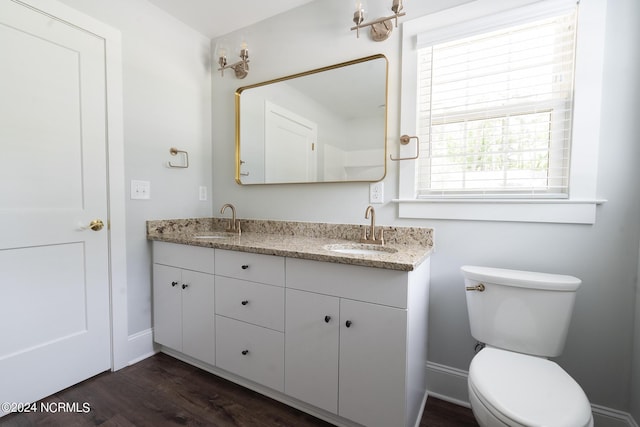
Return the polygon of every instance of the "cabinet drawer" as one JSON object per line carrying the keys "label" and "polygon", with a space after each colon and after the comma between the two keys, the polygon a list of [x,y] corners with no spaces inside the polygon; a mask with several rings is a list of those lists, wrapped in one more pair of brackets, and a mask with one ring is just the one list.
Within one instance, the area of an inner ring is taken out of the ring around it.
{"label": "cabinet drawer", "polygon": [[216,274],[229,277],[279,286],[284,286],[284,258],[275,256],[249,253],[216,249],[215,258]]}
{"label": "cabinet drawer", "polygon": [[284,391],[284,334],[279,332],[220,316],[216,316],[216,362],[217,366],[228,371],[276,390]]}
{"label": "cabinet drawer", "polygon": [[377,268],[351,265],[330,263],[293,258],[287,258],[286,263],[287,268],[286,281],[286,287],[340,297],[402,308],[407,308],[408,282],[408,273],[403,271],[389,270]]}
{"label": "cabinet drawer", "polygon": [[214,272],[214,250],[209,248],[164,242],[153,241],[153,263],[160,264],[213,274]]}
{"label": "cabinet drawer", "polygon": [[216,288],[215,309],[217,314],[240,320],[260,326],[284,332],[284,288],[220,276],[216,276]]}

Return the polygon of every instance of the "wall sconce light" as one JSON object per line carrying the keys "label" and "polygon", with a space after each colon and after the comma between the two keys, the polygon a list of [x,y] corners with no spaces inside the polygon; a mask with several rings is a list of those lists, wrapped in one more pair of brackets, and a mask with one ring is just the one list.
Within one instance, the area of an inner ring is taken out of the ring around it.
{"label": "wall sconce light", "polygon": [[221,71],[221,76],[224,77],[224,70],[229,68],[234,70],[236,78],[240,79],[244,79],[248,75],[249,67],[249,54],[247,44],[244,40],[241,44],[240,55],[239,53],[240,61],[231,64],[227,64],[227,60],[226,56],[227,52],[224,47],[219,47],[217,53],[219,57],[218,62],[219,66],[218,71]]}
{"label": "wall sconce light", "polygon": [[393,0],[391,9],[394,14],[390,16],[380,18],[370,22],[363,22],[365,18],[365,11],[362,0],[356,0],[356,9],[353,16],[353,20],[356,25],[350,29],[352,30],[356,30],[358,39],[359,37],[359,30],[362,28],[370,27],[370,36],[373,41],[384,41],[389,37],[393,29],[394,24],[393,22],[395,19],[395,25],[397,28],[398,18],[403,16],[407,13],[402,12],[403,7],[402,0]]}

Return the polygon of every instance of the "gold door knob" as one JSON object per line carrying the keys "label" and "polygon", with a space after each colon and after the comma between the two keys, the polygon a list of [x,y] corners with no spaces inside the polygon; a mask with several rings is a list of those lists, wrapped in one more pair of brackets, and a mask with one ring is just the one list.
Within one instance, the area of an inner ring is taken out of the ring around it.
{"label": "gold door knob", "polygon": [[100,231],[104,226],[104,225],[103,221],[99,219],[95,219],[89,224],[89,228],[94,231]]}

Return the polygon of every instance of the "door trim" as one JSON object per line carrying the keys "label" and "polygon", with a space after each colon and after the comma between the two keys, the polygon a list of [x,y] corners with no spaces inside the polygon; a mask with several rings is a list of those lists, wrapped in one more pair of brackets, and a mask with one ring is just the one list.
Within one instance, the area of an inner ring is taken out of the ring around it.
{"label": "door trim", "polygon": [[125,188],[123,129],[122,80],[122,51],[120,31],[55,0],[11,0],[15,2],[50,15],[54,18],[92,33],[105,40],[106,93],[107,167],[108,240],[111,341],[111,369],[115,371],[128,365],[128,323],[127,300],[125,204],[126,197]]}

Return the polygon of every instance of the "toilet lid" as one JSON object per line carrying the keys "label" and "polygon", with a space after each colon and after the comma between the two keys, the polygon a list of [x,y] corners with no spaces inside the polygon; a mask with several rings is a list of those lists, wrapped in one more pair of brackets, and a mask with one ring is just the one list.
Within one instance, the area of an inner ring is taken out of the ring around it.
{"label": "toilet lid", "polygon": [[524,426],[563,426],[572,427],[589,425],[591,418],[591,408],[587,398],[580,386],[556,363],[546,359],[493,348],[485,348],[476,355],[472,361],[469,372],[469,382],[480,399],[499,418],[506,418]]}

